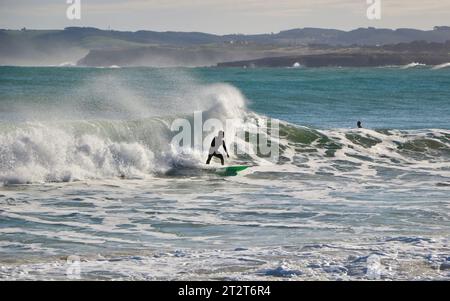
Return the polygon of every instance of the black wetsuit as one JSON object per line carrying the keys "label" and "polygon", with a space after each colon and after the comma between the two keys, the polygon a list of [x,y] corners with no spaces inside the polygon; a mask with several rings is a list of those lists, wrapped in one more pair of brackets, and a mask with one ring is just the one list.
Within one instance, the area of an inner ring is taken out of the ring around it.
{"label": "black wetsuit", "polygon": [[[224,165],[224,156],[220,153],[218,151],[218,146],[216,149],[216,138],[218,137],[215,137],[212,142],[211,144],[210,153],[207,160],[206,164],[210,164],[212,158],[215,157],[219,158],[221,160],[221,164]],[[227,152],[225,141],[223,141],[223,147],[226,152]]]}

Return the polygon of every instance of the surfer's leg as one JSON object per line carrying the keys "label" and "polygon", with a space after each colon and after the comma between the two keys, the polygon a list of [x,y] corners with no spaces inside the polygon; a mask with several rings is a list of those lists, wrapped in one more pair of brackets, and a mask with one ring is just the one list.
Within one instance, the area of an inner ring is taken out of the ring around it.
{"label": "surfer's leg", "polygon": [[211,153],[208,157],[206,164],[209,165],[211,160],[213,156]]}
{"label": "surfer's leg", "polygon": [[222,154],[216,154],[215,156],[221,160],[222,167],[224,164],[224,158]]}

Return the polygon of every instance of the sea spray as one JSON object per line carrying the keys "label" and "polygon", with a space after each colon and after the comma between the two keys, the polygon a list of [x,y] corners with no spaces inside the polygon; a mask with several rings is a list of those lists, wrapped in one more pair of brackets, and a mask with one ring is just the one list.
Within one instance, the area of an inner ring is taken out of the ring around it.
{"label": "sea spray", "polygon": [[[105,76],[88,83],[82,93],[91,93],[93,100],[86,101],[87,97],[78,98],[78,101],[65,103],[56,108],[52,106],[53,119],[45,120],[45,106],[36,113],[24,107],[19,112],[23,117],[32,121],[16,122],[0,128],[0,183],[13,184],[47,182],[63,182],[77,180],[119,177],[126,178],[143,177],[171,169],[174,164],[203,161],[205,150],[195,151],[194,145],[192,151],[175,149],[171,140],[175,134],[171,126],[176,118],[183,118],[189,123],[194,123],[193,114],[186,113],[193,102],[195,108],[201,108],[205,121],[216,119],[225,122],[233,118],[233,127],[227,134],[231,141],[245,116],[245,98],[238,89],[226,84],[196,85],[188,91],[184,86],[164,102],[162,108],[158,108],[136,92],[132,92],[112,76]],[[210,131],[203,132],[204,124],[201,120],[201,139],[214,133]],[[105,90],[111,83],[115,83],[109,91]],[[159,113],[161,116],[149,117]]]}

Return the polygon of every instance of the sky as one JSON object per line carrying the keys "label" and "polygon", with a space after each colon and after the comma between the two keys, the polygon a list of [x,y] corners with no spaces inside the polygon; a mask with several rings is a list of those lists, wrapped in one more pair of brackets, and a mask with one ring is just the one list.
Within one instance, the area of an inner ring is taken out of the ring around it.
{"label": "sky", "polygon": [[[70,26],[88,26],[100,28],[131,31],[140,30],[171,31],[196,31],[221,34],[241,33],[245,34],[278,32],[282,30],[307,27],[330,28],[349,30],[361,27],[431,29],[435,26],[450,25],[450,0],[253,0],[81,0],[81,20],[69,20],[66,16],[67,2],[76,0],[0,0],[0,28],[11,29],[25,28],[34,29],[60,29]],[[381,20],[370,20],[366,17],[369,5],[366,1],[381,1]]]}

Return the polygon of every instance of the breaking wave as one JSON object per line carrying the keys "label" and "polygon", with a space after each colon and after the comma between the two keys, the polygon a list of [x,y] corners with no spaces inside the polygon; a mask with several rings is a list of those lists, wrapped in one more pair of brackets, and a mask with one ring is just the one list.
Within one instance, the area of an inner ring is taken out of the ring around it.
{"label": "breaking wave", "polygon": [[407,69],[419,67],[423,67],[427,66],[426,64],[415,62],[408,64],[401,67],[401,69]]}
{"label": "breaking wave", "polygon": [[[264,117],[246,109],[246,98],[234,87],[223,83],[199,88],[185,100],[181,96],[175,104],[161,103],[161,111],[174,112],[166,109],[168,105],[172,107],[186,107],[185,102],[191,99],[199,100],[190,114],[183,108],[181,114],[131,119],[101,119],[34,121],[0,123],[0,182],[5,185],[50,182],[64,182],[91,179],[116,178],[140,178],[157,174],[169,174],[173,168],[190,168],[202,165],[206,152],[194,147],[181,149],[172,144],[172,140],[176,133],[171,130],[171,125],[176,118],[184,117],[193,125],[193,111],[202,110],[204,120],[215,118],[225,123],[226,119],[234,119],[233,130],[226,133],[228,141],[233,141],[232,149],[250,145],[248,129],[259,125]],[[450,157],[450,132],[446,130],[418,130],[410,131],[388,130],[358,130],[340,129],[322,130],[303,127],[280,121],[279,137],[269,137],[269,141],[277,145],[281,156],[274,162],[260,156],[257,151],[232,156],[232,161],[256,165],[270,164],[276,167],[282,165],[318,173],[323,172],[334,174],[351,173],[362,175],[375,175],[392,166],[403,171],[426,170],[440,174],[450,172],[446,164]],[[246,138],[241,140],[234,138],[239,131],[244,131]],[[131,106],[134,110],[139,111],[139,106]]]}
{"label": "breaking wave", "polygon": [[431,69],[436,70],[444,69],[450,67],[450,62],[448,63],[446,63],[435,66]]}

